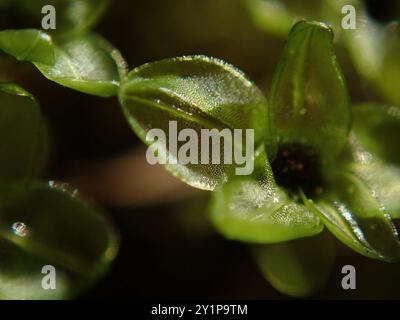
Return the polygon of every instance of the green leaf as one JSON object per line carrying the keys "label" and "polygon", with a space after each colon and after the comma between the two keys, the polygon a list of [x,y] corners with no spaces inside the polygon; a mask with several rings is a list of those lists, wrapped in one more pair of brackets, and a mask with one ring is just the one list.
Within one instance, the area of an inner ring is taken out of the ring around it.
{"label": "green leaf", "polygon": [[306,144],[317,149],[326,160],[331,159],[341,151],[345,145],[350,126],[350,111],[348,105],[348,97],[345,82],[336,59],[333,49],[333,33],[331,29],[322,23],[302,21],[296,24],[292,29],[282,57],[275,72],[271,90],[270,102],[271,128],[274,123],[278,140],[282,143],[294,143]]}
{"label": "green leaf", "polygon": [[359,144],[353,151],[354,160],[348,164],[348,168],[362,178],[382,205],[382,208],[394,219],[400,218],[400,167],[386,163],[382,161],[366,150]]}
{"label": "green leaf", "polygon": [[47,136],[45,123],[41,115],[39,105],[32,95],[20,87],[14,84],[4,83],[0,83],[0,133],[2,140],[0,147],[0,184],[6,181],[28,179],[39,175],[45,164],[47,159],[46,154]]}
{"label": "green leaf", "polygon": [[[52,182],[48,184],[35,182],[28,186],[23,186],[18,184],[2,185],[0,191],[0,299],[54,299],[69,298],[83,289],[104,272],[109,264],[115,258],[118,248],[118,242],[115,232],[105,218],[100,214],[98,209],[80,200],[75,190],[68,194],[66,185]],[[42,285],[42,280],[45,275],[41,273],[42,268],[47,265],[56,267],[56,290],[43,290]]]}
{"label": "green leaf", "polygon": [[3,51],[21,61],[28,61],[54,65],[55,60],[54,53],[54,46],[51,37],[44,32],[33,29],[27,29],[25,30],[12,30],[0,31],[0,47]]}
{"label": "green leaf", "polygon": [[400,135],[400,108],[395,106],[384,105],[372,103],[353,105],[353,122],[352,149],[352,156],[348,164],[351,170],[355,172],[364,179],[377,195],[385,208],[393,218],[400,218],[400,167],[400,160],[399,143],[395,138]]}
{"label": "green leaf", "polygon": [[383,207],[394,220],[400,218],[400,167],[388,164],[375,158],[372,154],[365,151],[358,151],[359,161],[353,163],[349,166],[353,172],[357,173],[371,189],[374,194],[382,204]]}
{"label": "green leaf", "polygon": [[352,172],[362,179],[365,184],[371,189],[375,198],[378,199],[382,206],[382,210],[384,210],[393,218],[400,218],[400,169],[397,164],[393,165],[382,160],[373,153],[361,142],[358,135],[354,132],[351,136],[349,150],[350,156],[345,165],[347,170]]}
{"label": "green leaf", "polygon": [[246,177],[233,179],[224,184],[212,194],[211,209],[211,219],[216,228],[227,238],[237,240],[256,243],[275,243],[305,237],[316,235],[322,231],[323,225],[318,217],[304,206],[288,198],[285,192],[278,187],[274,182],[271,169],[267,160],[264,163],[264,173],[258,177]]}
{"label": "green leaf", "polygon": [[[22,30],[8,30],[0,32],[0,49],[14,56],[20,60],[28,61],[33,63],[45,77],[64,86],[89,94],[105,97],[112,96],[116,94],[119,84],[121,78],[125,76],[126,70],[125,62],[118,50],[113,47],[102,37],[93,33],[70,37],[63,41],[55,42],[47,33],[32,29],[26,29]],[[29,45],[20,45],[25,42]]]}
{"label": "green leaf", "polygon": [[[53,34],[64,36],[84,32],[95,26],[98,21],[105,13],[109,3],[109,0],[36,0],[32,1],[20,0],[13,0],[11,1],[5,1],[5,3],[0,3],[0,7],[2,12],[7,10],[12,11],[15,15],[15,11],[20,16],[26,20],[32,21],[33,26],[34,25],[40,26],[42,20],[46,15],[42,13],[42,8],[46,5],[52,5],[56,10],[56,30],[48,30]],[[20,28],[25,26],[16,26]]]}
{"label": "green leaf", "polygon": [[[219,60],[202,56],[191,56],[164,60],[147,64],[133,70],[121,85],[119,93],[120,102],[125,115],[131,127],[144,142],[151,145],[146,139],[149,130],[156,128],[163,130],[169,139],[169,121],[176,121],[178,132],[187,128],[194,129],[200,138],[202,129],[229,129],[232,137],[233,129],[254,129],[255,150],[268,136],[266,99],[257,87],[245,77],[242,73],[232,66]],[[210,158],[208,164],[174,164],[166,164],[167,169],[182,180],[192,186],[203,189],[212,190],[221,182],[225,181],[235,165],[213,164]],[[165,154],[167,159],[173,159],[177,157],[176,151],[165,145],[153,146],[157,151],[160,159],[160,154]],[[226,139],[221,144],[221,150],[229,143],[233,140]],[[178,149],[185,143],[178,142]],[[241,149],[246,150],[249,143]],[[222,154],[219,159],[224,159]]]}
{"label": "green leaf", "polygon": [[[310,200],[303,199],[307,207],[315,213],[319,215],[329,230],[340,240],[354,250],[366,256],[377,259],[390,262],[400,261],[400,243],[398,233],[389,213],[385,207],[384,203],[380,197],[383,190],[375,189],[381,186],[382,181],[370,181],[373,176],[368,175],[368,171],[360,168],[355,165],[348,165],[343,168],[339,168],[330,190],[328,190],[321,200],[318,200],[315,204]],[[385,195],[388,204],[392,199],[390,195]],[[358,154],[361,158],[367,156],[366,154]]]}
{"label": "green leaf", "polygon": [[325,285],[328,280],[333,268],[335,248],[333,238],[326,232],[324,232],[314,237],[300,239],[276,244],[253,246],[252,249],[261,272],[268,281],[278,290],[283,293],[296,297],[307,297],[316,293]]}

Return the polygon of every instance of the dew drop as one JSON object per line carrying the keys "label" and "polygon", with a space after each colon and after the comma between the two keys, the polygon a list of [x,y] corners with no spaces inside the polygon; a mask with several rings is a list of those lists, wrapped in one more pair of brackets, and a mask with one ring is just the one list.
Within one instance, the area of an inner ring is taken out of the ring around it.
{"label": "dew drop", "polygon": [[51,179],[48,183],[49,187],[52,188],[53,188],[68,194],[72,197],[74,197],[78,196],[79,192],[79,190],[70,186],[68,183],[59,182],[52,180]]}
{"label": "dew drop", "polygon": [[30,232],[29,228],[25,223],[21,222],[14,222],[12,226],[12,230],[15,235],[22,237],[26,237],[29,233]]}
{"label": "dew drop", "polygon": [[252,83],[252,82],[247,80],[247,81],[244,82],[245,86],[245,87],[250,88],[251,88],[253,84]]}

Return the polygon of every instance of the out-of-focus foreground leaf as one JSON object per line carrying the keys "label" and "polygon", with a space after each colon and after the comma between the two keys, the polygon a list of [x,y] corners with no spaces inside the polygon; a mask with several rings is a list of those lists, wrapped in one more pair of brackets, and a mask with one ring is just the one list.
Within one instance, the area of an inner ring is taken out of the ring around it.
{"label": "out-of-focus foreground leaf", "polygon": [[[100,213],[97,208],[83,202],[77,197],[76,191],[66,192],[66,187],[58,188],[56,183],[52,182],[48,184],[35,182],[28,186],[17,184],[1,185],[0,190],[0,299],[57,299],[71,297],[84,288],[104,272],[107,267],[116,255],[118,248],[118,241],[115,233],[109,223]],[[42,285],[42,279],[47,275],[42,273],[42,268],[47,265],[54,266],[56,270],[56,290],[43,290]]]}
{"label": "out-of-focus foreground leaf", "polygon": [[274,244],[254,246],[251,249],[255,255],[256,261],[264,277],[278,290],[283,293],[296,297],[306,297],[314,294],[324,286],[328,280],[334,264],[335,251],[334,238],[330,236],[327,232],[324,232],[314,237],[300,239]]}
{"label": "out-of-focus foreground leaf", "polygon": [[46,162],[47,139],[46,128],[38,103],[32,95],[20,87],[14,84],[4,83],[0,85],[0,135],[2,140],[0,146],[0,183],[7,181],[29,179],[38,175],[44,167]]}
{"label": "out-of-focus foreground leaf", "polygon": [[350,113],[345,82],[333,49],[333,31],[325,25],[317,22],[302,21],[296,24],[292,29],[282,57],[275,72],[272,85],[270,99],[270,116],[271,128],[275,129],[278,141],[282,143],[297,143],[310,146],[319,152],[325,161],[332,159],[344,148],[350,127]]}
{"label": "out-of-focus foreground leaf", "polygon": [[[167,133],[166,141],[175,137],[168,137],[170,121],[176,121],[178,132],[185,129],[193,129],[200,138],[202,129],[215,129],[220,130],[229,129],[231,135],[234,129],[254,129],[255,148],[263,144],[264,139],[270,135],[267,126],[267,104],[265,98],[258,88],[233,66],[219,60],[202,56],[190,56],[164,60],[147,64],[133,70],[122,84],[119,93],[119,99],[126,117],[132,128],[143,141],[153,147],[161,160],[167,160],[174,161],[178,156],[176,152],[164,144],[152,145],[146,138],[147,133],[154,128],[158,128]],[[182,180],[192,186],[203,189],[212,190],[221,182],[226,181],[235,164],[212,164],[211,153],[208,164],[196,164],[188,163],[166,164],[167,169]],[[231,144],[232,150],[232,139],[222,139],[220,150],[223,150],[227,143]],[[187,137],[179,137],[178,149],[183,145]],[[245,139],[242,139],[243,151],[250,145],[245,145]],[[222,153],[220,157],[222,163],[224,158]],[[200,157],[203,152],[197,150]]]}
{"label": "out-of-focus foreground leaf", "polygon": [[118,50],[113,47],[105,39],[98,35],[93,33],[70,37],[66,40],[58,42],[53,40],[51,36],[39,30],[33,29],[24,29],[22,30],[6,30],[0,32],[0,49],[20,60],[32,62],[45,77],[64,86],[86,93],[104,97],[107,97],[115,95],[121,79],[125,74],[126,70],[126,65],[124,60]]}

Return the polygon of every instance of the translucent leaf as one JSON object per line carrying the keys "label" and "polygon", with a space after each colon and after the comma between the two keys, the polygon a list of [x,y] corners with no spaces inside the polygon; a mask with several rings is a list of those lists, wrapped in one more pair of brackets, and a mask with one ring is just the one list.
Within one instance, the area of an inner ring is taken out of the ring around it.
{"label": "translucent leaf", "polygon": [[33,96],[20,87],[14,84],[0,83],[0,134],[2,138],[2,142],[0,146],[0,182],[23,179],[29,179],[40,174],[46,162],[46,153],[47,137],[45,124],[40,112],[37,102]]}
{"label": "translucent leaf", "polygon": [[363,178],[366,183],[373,191],[382,204],[384,208],[392,218],[400,219],[400,167],[388,164],[373,158],[371,154],[365,151],[360,152],[358,155],[364,159],[359,162],[355,162],[350,166],[354,172],[356,172],[359,176]]}
{"label": "translucent leaf", "polygon": [[320,152],[325,159],[331,159],[341,151],[345,144],[350,125],[350,111],[348,105],[348,97],[345,83],[334,53],[332,44],[333,34],[332,30],[322,23],[301,21],[292,28],[282,57],[275,72],[271,89],[270,106],[271,123],[275,124],[277,137],[281,143],[297,143],[310,145]]}
{"label": "translucent leaf", "polygon": [[[210,151],[208,161],[200,161],[196,164],[192,162],[187,164],[171,164],[177,157],[177,151],[187,142],[179,141],[176,150],[169,148],[169,144],[155,146],[146,140],[146,136],[151,129],[160,129],[167,134],[166,140],[174,139],[169,125],[176,120],[177,132],[186,129],[193,129],[199,138],[198,145],[201,145],[202,129],[216,129],[220,131],[226,128],[229,132],[228,138],[222,139],[220,147],[221,152],[229,145],[233,150],[232,139],[234,129],[241,129],[244,136],[245,129],[254,129],[254,144],[256,150],[262,143],[267,135],[267,112],[266,99],[255,85],[248,80],[243,74],[232,66],[216,59],[199,56],[191,56],[164,60],[147,64],[133,70],[122,84],[119,93],[119,98],[126,117],[133,130],[146,143],[151,145],[158,155],[160,160],[172,159],[165,167],[185,182],[197,188],[212,190],[222,181],[226,181],[231,171],[237,167],[234,161],[230,164],[224,164],[224,154],[219,154],[221,164],[213,164]],[[243,136],[243,152],[250,145]],[[198,149],[199,158],[205,152]]]}
{"label": "translucent leaf", "polygon": [[[0,299],[57,299],[71,297],[83,289],[104,272],[117,253],[118,243],[115,233],[105,218],[91,205],[85,203],[78,199],[76,192],[70,193],[66,192],[66,188],[53,188],[56,184],[33,183],[27,187],[15,184],[0,187]],[[46,274],[42,274],[42,268],[49,265],[56,268],[56,290],[43,290],[42,281]]]}
{"label": "translucent leaf", "polygon": [[[93,33],[71,37],[66,40],[62,41],[56,43],[48,34],[32,29],[25,29],[23,30],[9,30],[0,32],[0,48],[6,52],[17,57],[18,59],[33,62],[46,78],[65,86],[82,92],[99,96],[106,97],[115,95],[119,85],[120,80],[125,74],[126,67],[125,62],[119,52],[108,43],[105,39]],[[20,44],[25,42],[30,46],[24,46]],[[11,43],[9,39],[13,39]]]}
{"label": "translucent leaf", "polygon": [[54,53],[54,49],[51,37],[44,32],[33,29],[29,29],[25,30],[12,30],[0,31],[0,48],[5,52],[15,57],[16,59],[53,65],[55,61]]}
{"label": "translucent leaf", "polygon": [[346,164],[346,168],[360,177],[363,181],[371,190],[375,198],[379,199],[383,209],[394,218],[400,218],[400,168],[396,165],[391,164],[384,161],[377,157],[375,153],[370,152],[361,141],[358,134],[352,133],[350,141],[351,145],[349,149],[351,158]]}
{"label": "translucent leaf", "polygon": [[288,198],[284,191],[277,187],[273,181],[271,170],[267,161],[265,163],[265,172],[262,180],[258,177],[249,177],[233,179],[224,184],[212,194],[211,209],[211,219],[216,228],[227,238],[242,241],[258,243],[275,243],[305,237],[312,236],[321,232],[323,228],[323,225],[318,217],[304,206]]}
{"label": "translucent leaf", "polygon": [[320,215],[326,226],[337,238],[354,250],[366,256],[385,261],[392,262],[400,260],[400,243],[398,233],[389,213],[374,188],[374,184],[370,184],[354,167],[353,171],[349,165],[348,170],[337,174],[333,189],[314,205],[310,200],[305,200],[307,207],[311,210]]}
{"label": "translucent leaf", "polygon": [[353,107],[353,133],[351,141],[352,145],[352,156],[349,163],[350,168],[365,180],[378,196],[380,200],[385,208],[393,218],[400,218],[400,167],[400,159],[399,144],[396,138],[400,135],[400,107],[370,103],[357,105]]}
{"label": "translucent leaf", "polygon": [[[56,30],[49,30],[52,34],[63,35],[77,33],[81,33],[95,26],[99,19],[102,17],[106,10],[109,3],[109,0],[36,0],[32,1],[20,0],[13,0],[11,1],[0,2],[0,9],[4,12],[10,11],[15,12],[20,16],[26,20],[32,21],[32,25],[40,26],[42,21],[45,16],[42,12],[42,8],[47,5],[52,5],[56,10]],[[24,26],[13,26],[19,28]]]}
{"label": "translucent leaf", "polygon": [[253,246],[252,249],[255,255],[260,270],[266,279],[278,290],[283,293],[296,297],[307,297],[313,295],[325,285],[328,280],[333,268],[335,248],[333,238],[324,232],[319,235],[314,237],[300,239],[276,244]]}

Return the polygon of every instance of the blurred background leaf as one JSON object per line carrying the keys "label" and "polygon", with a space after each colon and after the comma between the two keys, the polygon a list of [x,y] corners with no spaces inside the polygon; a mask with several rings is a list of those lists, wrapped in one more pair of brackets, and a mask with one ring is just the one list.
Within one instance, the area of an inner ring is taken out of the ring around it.
{"label": "blurred background leaf", "polygon": [[14,180],[28,180],[40,175],[44,169],[47,159],[48,141],[46,125],[39,106],[36,100],[32,95],[16,84],[4,83],[0,83],[0,129],[2,140],[0,147],[0,179],[1,183]]}
{"label": "blurred background leaf", "polygon": [[50,30],[50,33],[60,36],[69,35],[86,31],[95,26],[106,10],[109,4],[108,0],[32,0],[0,0],[0,8],[2,14],[0,18],[0,28],[39,28],[43,17],[42,8],[47,5],[52,5],[56,10],[56,30]]}
{"label": "blurred background leaf", "polygon": [[341,33],[340,26],[343,16],[341,10],[343,6],[348,5],[359,6],[359,0],[310,0],[306,1],[284,0],[242,0],[248,10],[255,24],[262,30],[272,35],[282,37],[286,37],[293,25],[300,20],[313,20],[323,22],[331,26],[338,35]]}

